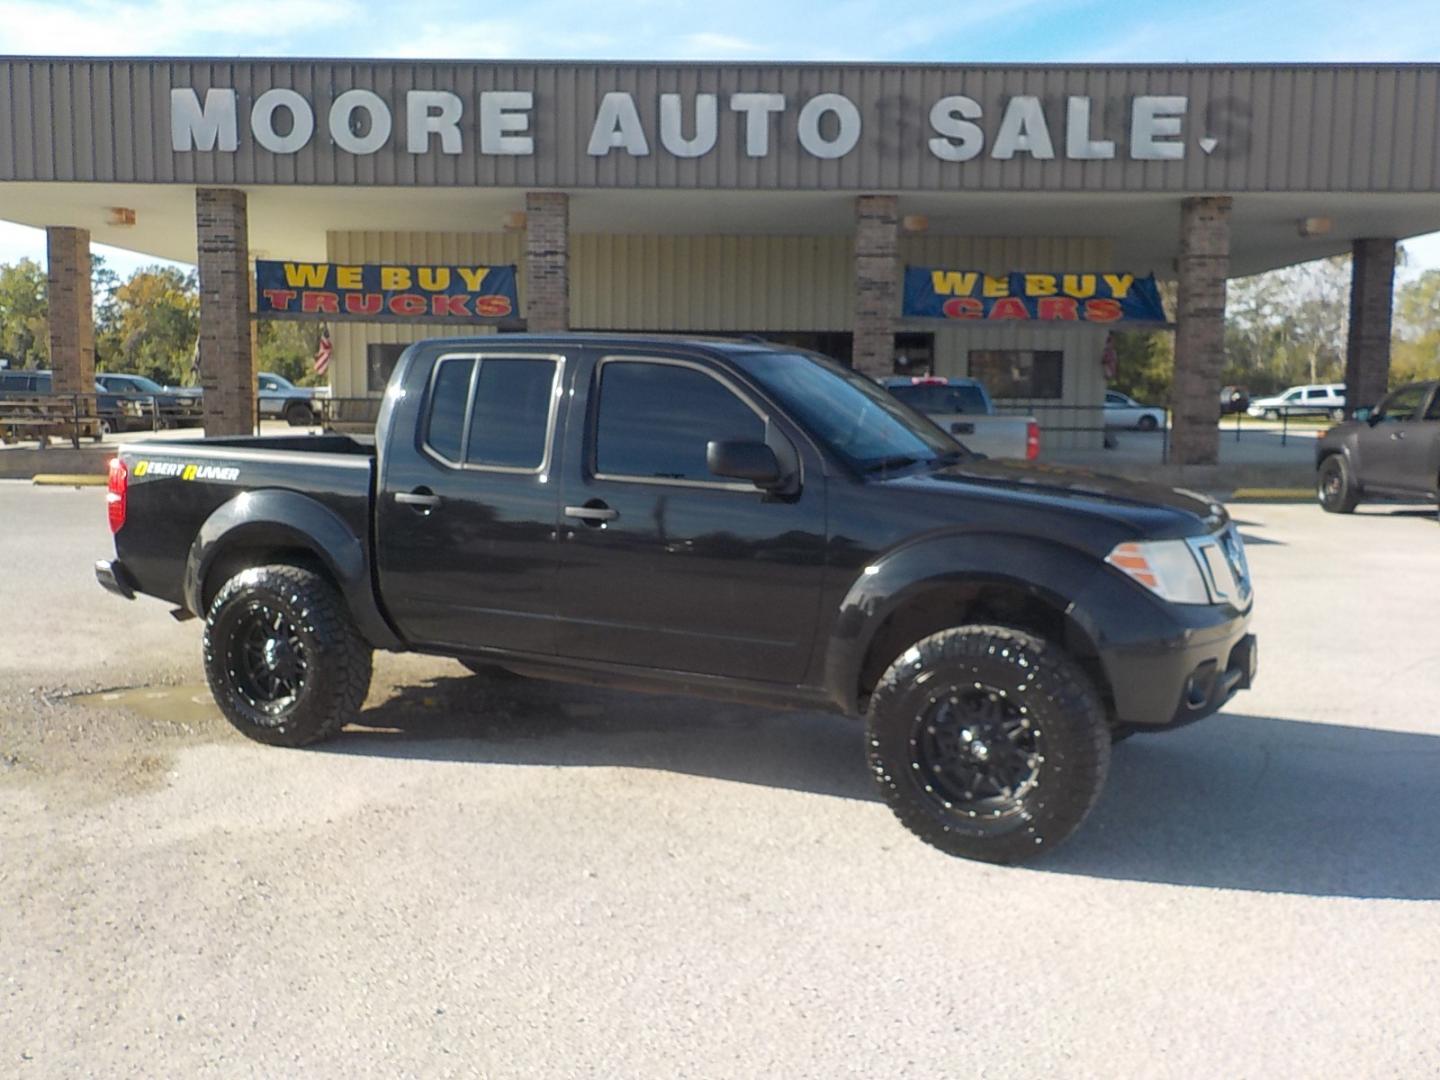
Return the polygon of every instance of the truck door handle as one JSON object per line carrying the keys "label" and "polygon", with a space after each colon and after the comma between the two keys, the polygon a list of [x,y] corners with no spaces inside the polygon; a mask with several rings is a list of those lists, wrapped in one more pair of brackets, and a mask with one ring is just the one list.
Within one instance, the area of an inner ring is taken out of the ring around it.
{"label": "truck door handle", "polygon": [[442,497],[434,494],[425,489],[419,489],[411,492],[397,492],[394,497],[398,504],[414,507],[423,511],[429,511],[439,506],[443,501]]}
{"label": "truck door handle", "polygon": [[618,511],[602,504],[595,505],[575,506],[566,506],[563,511],[566,517],[577,519],[593,525],[598,525],[617,519],[619,515]]}
{"label": "truck door handle", "polygon": [[950,432],[957,435],[964,434],[974,434],[975,429],[973,423],[965,422],[955,422],[950,425]]}

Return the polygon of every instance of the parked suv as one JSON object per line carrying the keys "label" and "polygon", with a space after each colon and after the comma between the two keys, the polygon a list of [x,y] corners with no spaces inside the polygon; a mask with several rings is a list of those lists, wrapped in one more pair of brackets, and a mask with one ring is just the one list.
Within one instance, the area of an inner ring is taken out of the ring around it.
{"label": "parked suv", "polygon": [[1249,405],[1247,411],[1250,416],[1278,420],[1281,416],[1326,415],[1337,421],[1343,420],[1346,400],[1344,384],[1309,384],[1290,388],[1277,396],[1253,400]]}
{"label": "parked suv", "polygon": [[102,371],[96,377],[96,381],[102,388],[137,403],[144,414],[148,415],[152,408],[157,412],[161,426],[169,428],[201,423],[202,401],[201,391],[165,387],[143,375]]}

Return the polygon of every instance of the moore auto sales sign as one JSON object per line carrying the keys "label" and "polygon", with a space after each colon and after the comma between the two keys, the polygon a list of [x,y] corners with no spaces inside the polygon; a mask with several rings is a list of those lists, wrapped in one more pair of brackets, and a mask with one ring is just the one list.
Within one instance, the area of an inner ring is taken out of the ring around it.
{"label": "moore auto sales sign", "polygon": [[[402,146],[406,154],[533,156],[536,152],[536,94],[524,89],[486,90],[469,97],[444,89],[409,89],[389,100],[364,86],[345,89],[321,105],[294,88],[277,86],[259,93],[244,116],[237,89],[177,87],[170,91],[170,132],[173,151],[235,153],[244,134],[272,155],[296,155],[319,137],[351,155],[366,156]],[[655,94],[654,122],[646,123],[635,93],[604,91],[592,116],[577,117],[574,125],[588,157],[665,155],[679,159],[705,158],[719,145],[723,117],[748,158],[767,158],[778,143],[776,117],[786,118],[800,152],[815,159],[840,159],[857,150],[867,123],[860,104],[844,93],[828,91],[797,98],[771,89],[728,93]],[[954,92],[937,98],[924,109],[924,146],[938,161],[965,162],[986,155],[996,160],[1031,159],[1170,161],[1186,157],[1184,126],[1191,104],[1182,94],[1139,94],[1129,97],[1120,138],[1104,131],[1092,96],[1068,93],[1058,109],[1032,94],[1009,95],[991,115],[976,97]],[[1212,154],[1221,144],[1215,135],[1201,135],[1196,143],[1203,153]],[[463,121],[473,113],[474,144],[467,147]]]}

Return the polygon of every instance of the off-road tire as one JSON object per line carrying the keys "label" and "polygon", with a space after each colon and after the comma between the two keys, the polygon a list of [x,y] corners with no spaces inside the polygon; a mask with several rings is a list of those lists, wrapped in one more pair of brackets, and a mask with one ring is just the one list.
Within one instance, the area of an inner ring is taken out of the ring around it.
{"label": "off-road tire", "polygon": [[[995,625],[972,625],[943,630],[926,637],[900,655],[882,677],[870,699],[867,718],[868,760],[882,797],[905,826],[924,841],[950,854],[993,863],[1016,864],[1054,849],[1081,824],[1100,795],[1108,768],[1111,737],[1102,703],[1086,674],[1056,645],[1021,630]],[[964,694],[999,687],[1006,706],[1024,714],[1036,761],[1029,786],[1017,794],[1006,809],[997,811],[980,802],[948,803],[929,783],[920,764],[927,715],[952,693]]]}
{"label": "off-road tire", "polygon": [[[310,570],[290,565],[266,565],[243,570],[222,587],[208,608],[204,636],[204,659],[206,675],[213,697],[227,719],[244,735],[262,743],[291,747],[306,746],[331,737],[358,714],[368,691],[372,673],[372,650],[357,629],[339,594],[327,580]],[[279,614],[291,630],[305,658],[306,672],[298,689],[283,706],[268,711],[248,699],[243,689],[238,633],[262,609]]]}
{"label": "off-road tire", "polygon": [[1322,508],[1329,513],[1346,514],[1353,512],[1360,501],[1360,493],[1350,466],[1342,454],[1332,454],[1322,461],[1317,471],[1317,498]]}

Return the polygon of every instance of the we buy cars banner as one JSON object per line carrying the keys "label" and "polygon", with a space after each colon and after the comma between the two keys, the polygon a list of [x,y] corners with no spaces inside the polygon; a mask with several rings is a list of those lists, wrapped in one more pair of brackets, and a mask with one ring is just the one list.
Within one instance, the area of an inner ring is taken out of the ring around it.
{"label": "we buy cars banner", "polygon": [[1124,272],[1016,272],[993,276],[972,270],[953,270],[906,266],[903,309],[904,316],[958,320],[1013,321],[1166,322],[1154,275],[1142,277]]}
{"label": "we buy cars banner", "polygon": [[421,320],[428,322],[495,323],[516,319],[518,306],[516,266],[349,264],[256,260],[257,316],[265,318],[316,318],[374,321]]}

